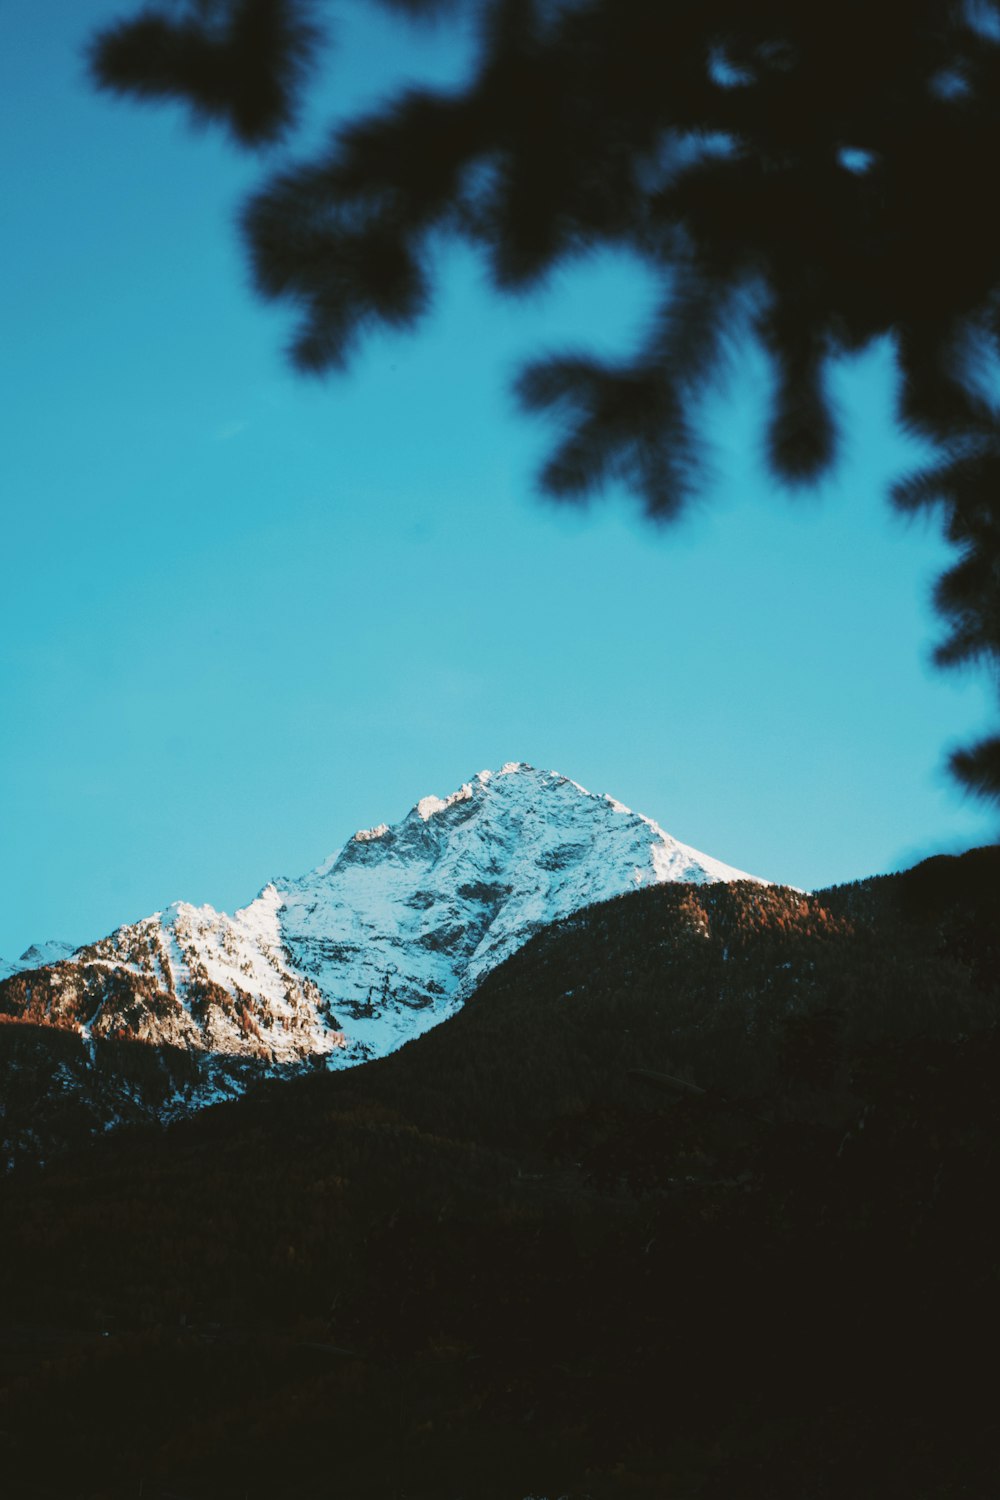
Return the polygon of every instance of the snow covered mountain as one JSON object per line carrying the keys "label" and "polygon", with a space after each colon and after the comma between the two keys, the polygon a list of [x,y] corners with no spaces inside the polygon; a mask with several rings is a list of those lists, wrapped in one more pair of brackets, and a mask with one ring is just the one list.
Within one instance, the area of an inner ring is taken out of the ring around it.
{"label": "snow covered mountain", "polygon": [[334,1067],[385,1054],[454,1013],[482,976],[542,927],[590,904],[647,884],[669,881],[713,882],[755,879],[671,839],[657,824],[610,797],[592,794],[564,776],[511,762],[497,772],[483,771],[446,798],[422,797],[401,822],[360,831],[337,853],[299,880],[275,880],[234,916],[179,902],[63,959],[0,983],[0,1012],[79,1030],[86,1036],[132,1038],[217,1055],[253,1057],[278,1065],[323,1058]]}
{"label": "snow covered mountain", "polygon": [[72,944],[59,940],[49,940],[38,943],[32,943],[14,963],[0,958],[0,980],[16,973],[54,963],[70,956],[75,950]]}

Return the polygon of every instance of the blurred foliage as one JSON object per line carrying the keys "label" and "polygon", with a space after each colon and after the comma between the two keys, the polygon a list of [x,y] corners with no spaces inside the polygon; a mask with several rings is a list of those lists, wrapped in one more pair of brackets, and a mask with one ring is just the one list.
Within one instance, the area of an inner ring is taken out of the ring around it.
{"label": "blurred foliage", "polygon": [[[457,90],[408,89],[369,115],[342,122],[313,159],[274,171],[246,208],[242,223],[256,290],[291,305],[300,319],[290,352],[299,369],[316,373],[343,367],[359,339],[375,326],[412,327],[429,307],[441,245],[457,236],[480,250],[499,293],[516,294],[597,247],[628,249],[650,268],[662,292],[639,347],[621,360],[599,360],[582,347],[549,354],[527,366],[516,387],[525,408],[549,414],[561,434],[540,478],[549,495],[578,502],[612,478],[625,482],[656,521],[676,517],[702,484],[701,399],[735,341],[752,339],[767,353],[773,374],[765,453],[775,477],[793,486],[815,482],[836,460],[839,432],[827,385],[831,363],[890,336],[898,358],[900,424],[934,444],[934,460],[894,490],[902,508],[935,507],[958,554],[936,594],[950,633],[937,655],[942,665],[974,659],[1000,671],[1000,542],[996,376],[1000,322],[1000,236],[992,186],[1000,123],[1000,9],[990,0],[775,0],[753,7],[727,0],[383,0],[419,21],[472,10],[479,24],[479,56],[472,78]],[[260,147],[287,135],[324,37],[311,0],[162,0],[97,35],[90,70],[99,87],[145,99],[184,99],[198,118],[222,121],[241,145]],[[954,774],[975,793],[1000,800],[1000,739],[994,736],[952,756]]]}

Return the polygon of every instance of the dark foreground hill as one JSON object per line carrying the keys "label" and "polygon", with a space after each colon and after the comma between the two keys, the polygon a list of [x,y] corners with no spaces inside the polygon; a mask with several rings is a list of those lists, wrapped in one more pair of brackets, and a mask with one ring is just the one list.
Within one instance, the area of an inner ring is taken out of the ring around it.
{"label": "dark foreground hill", "polygon": [[2,1186],[0,1468],[13,1495],[247,1497],[321,1496],[520,1500],[526,1495],[774,1500],[994,1495],[998,1422],[983,1359],[992,1359],[997,1272],[992,1203],[998,1160],[998,850],[811,897],[761,886],[661,887],[609,902],[546,930],[489,977],[459,1015],[393,1056],[349,1073],[276,1084],[166,1130],[123,1131],[83,1153],[15,1174]]}

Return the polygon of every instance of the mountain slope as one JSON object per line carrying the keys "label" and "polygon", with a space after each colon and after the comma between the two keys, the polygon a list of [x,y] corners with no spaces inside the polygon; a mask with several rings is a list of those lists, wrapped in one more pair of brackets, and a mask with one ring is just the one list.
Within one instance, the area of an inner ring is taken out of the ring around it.
{"label": "mountain slope", "polygon": [[[982,1500],[995,1494],[997,1415],[982,1369],[995,1343],[996,1275],[990,1187],[998,1164],[998,969],[987,960],[994,937],[1000,850],[813,896],[751,885],[665,886],[624,895],[548,927],[493,972],[448,1023],[372,1066],[275,1084],[162,1132],[118,1132],[91,1150],[0,1182],[0,1415],[0,1465],[25,1492],[128,1499],[135,1494],[310,1500],[331,1490],[363,1500],[519,1500],[530,1494],[613,1500],[803,1500],[898,1496]],[[704,1092],[649,1087],[652,1072],[685,1072]],[[330,1412],[350,1442],[331,1440]]]}
{"label": "mountain slope", "polygon": [[482,976],[544,926],[596,901],[642,886],[678,881],[703,884],[752,878],[672,839],[655,823],[608,796],[596,796],[562,775],[510,762],[497,773],[484,771],[446,798],[424,797],[400,823],[359,831],[338,853],[298,880],[275,880],[234,916],[181,903],[120,929],[61,962],[16,975],[0,985],[0,1012],[39,1024],[75,1028],[86,1038],[126,1038],[281,1066],[317,1057],[342,1066],[385,1054],[454,1013]]}

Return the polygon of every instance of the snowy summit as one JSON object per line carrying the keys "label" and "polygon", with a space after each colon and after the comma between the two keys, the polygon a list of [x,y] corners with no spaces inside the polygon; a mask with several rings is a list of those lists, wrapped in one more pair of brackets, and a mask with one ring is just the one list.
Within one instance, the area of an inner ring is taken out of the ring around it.
{"label": "snowy summit", "polygon": [[676,841],[653,821],[608,796],[593,794],[565,776],[513,761],[494,772],[483,770],[447,797],[423,796],[400,822],[358,831],[340,851],[297,880],[275,880],[234,916],[181,902],[31,975],[34,1010],[47,994],[45,1019],[96,1035],[115,1034],[221,1054],[254,1056],[281,1064],[324,1055],[330,1065],[345,1065],[385,1054],[454,1013],[484,974],[550,922],[636,887],[668,881],[710,882],[756,879]]}

